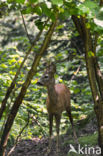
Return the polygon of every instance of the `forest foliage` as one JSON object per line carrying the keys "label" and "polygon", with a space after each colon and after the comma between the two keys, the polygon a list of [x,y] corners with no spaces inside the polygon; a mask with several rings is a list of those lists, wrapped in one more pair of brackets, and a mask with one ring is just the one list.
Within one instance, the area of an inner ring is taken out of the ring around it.
{"label": "forest foliage", "polygon": [[[79,18],[82,16],[87,18],[88,22],[86,23],[86,27],[91,30],[91,34],[95,33],[99,34],[97,50],[97,56],[102,70],[103,72],[103,34],[102,36],[103,28],[103,22],[102,18],[103,12],[103,8],[99,6],[97,0],[92,1],[90,0],[77,0],[79,1],[71,0],[53,0],[49,1],[37,0],[31,0],[27,1],[23,0],[11,0],[3,1],[0,2],[0,16],[1,28],[2,32],[0,32],[1,37],[0,60],[0,103],[1,103],[6,93],[7,89],[10,85],[15,75],[21,64],[23,59],[30,48],[38,32],[43,31],[40,40],[38,40],[36,45],[34,46],[19,75],[12,93],[7,102],[6,110],[4,111],[2,120],[0,122],[0,136],[2,136],[3,129],[6,121],[14,102],[16,98],[20,92],[22,86],[26,79],[27,74],[31,67],[33,61],[33,57],[37,54],[39,54],[39,50],[45,35],[50,26],[51,22],[55,22],[55,10],[58,10],[59,21],[54,33],[51,41],[48,48],[42,57],[38,67],[35,75],[32,80],[30,85],[20,107],[11,130],[9,140],[9,145],[14,143],[15,138],[16,138],[24,126],[28,123],[22,134],[22,138],[31,138],[35,136],[41,137],[48,135],[48,124],[46,107],[45,102],[47,94],[46,88],[42,87],[38,87],[36,84],[38,80],[41,76],[45,67],[42,65],[49,60],[57,61],[57,72],[55,78],[57,83],[64,83],[70,88],[71,94],[71,98],[72,112],[75,123],[79,120],[85,119],[89,114],[93,112],[93,104],[91,92],[87,76],[86,66],[85,63],[84,48],[81,47],[82,43],[71,19],[71,15],[75,15]],[[64,134],[68,130],[68,126],[69,122],[65,112],[63,114],[61,123],[61,133]],[[88,54],[90,57],[94,55],[90,50]],[[63,59],[68,58],[72,58],[62,62]],[[2,20],[6,18],[6,22]],[[24,24],[25,24],[26,22],[26,30]],[[23,24],[23,18],[25,21]],[[19,31],[17,35],[17,30]]]}

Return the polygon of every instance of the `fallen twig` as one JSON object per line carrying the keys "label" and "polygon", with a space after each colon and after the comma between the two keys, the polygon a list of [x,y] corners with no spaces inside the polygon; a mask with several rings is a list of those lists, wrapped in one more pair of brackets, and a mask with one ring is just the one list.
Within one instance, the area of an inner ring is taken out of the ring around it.
{"label": "fallen twig", "polygon": [[28,118],[26,123],[24,127],[20,130],[19,134],[16,139],[15,142],[15,144],[14,145],[8,153],[7,156],[10,156],[16,147],[18,143],[23,132],[26,127],[28,126],[30,118],[29,111],[28,113]]}

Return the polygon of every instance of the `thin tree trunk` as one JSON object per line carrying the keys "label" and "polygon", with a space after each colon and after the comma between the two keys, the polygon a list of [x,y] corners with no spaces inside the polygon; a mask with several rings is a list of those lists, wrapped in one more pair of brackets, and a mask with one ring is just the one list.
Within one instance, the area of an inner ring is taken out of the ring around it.
{"label": "thin tree trunk", "polygon": [[11,111],[9,115],[6,123],[5,126],[1,139],[0,146],[0,155],[3,156],[5,155],[5,150],[7,143],[10,130],[12,126],[17,113],[19,108],[26,93],[26,91],[31,82],[31,81],[33,77],[36,72],[37,67],[41,58],[43,54],[46,50],[50,41],[51,37],[53,33],[57,22],[57,17],[55,21],[55,22],[51,24],[50,28],[44,39],[43,44],[40,49],[38,54],[36,54],[36,55],[33,62],[32,66],[29,72],[28,73],[26,80],[22,87],[20,92],[14,103],[14,104],[11,109]]}
{"label": "thin tree trunk", "polygon": [[99,88],[97,84],[97,82],[95,72],[94,58],[87,58],[87,55],[86,58],[86,66],[89,79],[89,81],[91,89],[94,102],[94,109],[96,114],[98,126],[98,140],[99,146],[100,146],[102,151],[101,155],[103,155],[103,99],[101,99],[100,92],[98,92],[98,88]]}
{"label": "thin tree trunk", "polygon": [[100,146],[102,151],[101,155],[103,155],[103,76],[99,68],[98,62],[96,56],[96,47],[97,37],[95,40],[95,46],[94,44],[91,36],[90,31],[87,27],[86,29],[86,19],[83,17],[82,16],[79,20],[76,16],[73,16],[72,18],[75,25],[84,43],[85,49],[85,55],[86,65],[89,81],[91,89],[94,102],[94,109],[96,114],[98,125],[98,136],[99,146]]}
{"label": "thin tree trunk", "polygon": [[[93,46],[93,42],[90,42],[90,40],[89,33],[90,33],[88,29],[87,32],[85,33],[87,33],[85,41],[85,50],[86,66],[89,79],[89,81],[91,89],[94,102],[94,109],[96,114],[98,125],[98,137],[99,145],[101,148],[101,153],[102,151],[101,155],[103,155],[103,85],[102,87],[103,83],[103,77],[98,66],[97,67],[98,63],[96,57],[96,52],[92,50]],[[92,52],[92,55],[90,56],[89,57],[89,52]]]}

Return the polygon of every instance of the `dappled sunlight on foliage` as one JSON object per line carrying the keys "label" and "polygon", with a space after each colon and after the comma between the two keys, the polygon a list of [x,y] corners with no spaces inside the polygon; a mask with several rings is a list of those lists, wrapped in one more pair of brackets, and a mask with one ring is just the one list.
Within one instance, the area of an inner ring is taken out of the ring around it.
{"label": "dappled sunlight on foliage", "polygon": [[[45,148],[41,150],[43,155],[47,149],[48,143],[47,139],[49,136],[49,129],[48,114],[46,106],[47,88],[42,86],[38,86],[37,84],[46,68],[44,64],[54,62],[56,65],[56,72],[54,76],[56,83],[63,83],[70,89],[71,95],[71,101],[72,113],[77,134],[79,137],[80,144],[87,144],[91,137],[93,146],[97,146],[97,125],[102,126],[103,120],[102,106],[103,100],[103,75],[102,77],[103,69],[103,19],[103,1],[79,0],[78,1],[72,0],[44,0],[15,0],[17,1],[9,0],[1,0],[0,5],[0,108],[0,131],[1,145],[6,144],[8,137],[8,152],[11,146],[16,146],[20,140],[24,140],[21,144],[26,144],[25,140],[28,139],[29,148],[32,143],[38,147],[34,153],[40,151],[39,146],[43,147]],[[63,156],[68,153],[68,144],[72,143],[74,139],[71,139],[72,129],[69,119],[66,112],[63,112],[61,120],[60,131],[61,139],[67,147],[65,149],[63,143],[61,146],[62,153],[64,148]],[[56,125],[54,121],[53,133],[56,135]],[[103,148],[103,143],[100,138],[99,139],[99,145]],[[99,137],[103,134],[103,132],[99,130]],[[55,136],[53,139],[53,149],[55,144]],[[56,150],[52,149],[53,155]],[[91,135],[86,137],[86,133]],[[96,100],[95,96],[99,99]],[[68,136],[68,130],[70,133]],[[4,103],[4,108],[2,107]],[[97,123],[95,122],[97,118]],[[91,127],[91,130],[88,128]]]}

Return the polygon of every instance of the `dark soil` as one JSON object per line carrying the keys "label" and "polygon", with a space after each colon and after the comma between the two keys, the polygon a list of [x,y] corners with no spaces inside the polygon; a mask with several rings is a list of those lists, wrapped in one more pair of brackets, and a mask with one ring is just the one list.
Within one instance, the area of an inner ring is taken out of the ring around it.
{"label": "dark soil", "polygon": [[[48,142],[48,138],[45,138],[45,137],[41,139],[37,138],[33,138],[30,140],[31,139],[23,140],[19,141],[19,142],[14,150],[11,155],[12,156],[47,156]],[[84,120],[78,121],[76,128],[77,133],[78,137],[93,134],[96,130],[97,132],[96,120],[94,116],[90,117],[89,118],[89,122],[88,119]],[[71,126],[68,130],[67,134],[60,136],[60,149],[59,156],[67,156],[68,152],[69,152],[70,146],[69,140],[72,140],[74,143],[73,138],[71,134],[72,133],[71,130]],[[52,140],[52,145],[51,154],[50,152],[49,156],[56,156],[56,140],[54,137]],[[78,145],[77,146],[74,142],[75,149],[76,149]],[[91,156],[96,156],[94,155],[88,155]],[[70,155],[72,156],[72,154]]]}
{"label": "dark soil", "polygon": [[[42,138],[43,139],[35,138],[31,139],[33,140],[21,140],[20,142],[15,149],[15,151],[10,155],[15,156],[47,156],[48,143],[48,139]],[[66,156],[66,152],[67,154],[69,150],[69,145],[64,148],[62,147],[63,141],[62,143],[63,139],[61,142],[60,152],[59,155],[62,156]],[[55,156],[56,154],[56,142],[53,138],[52,145],[51,154],[50,152],[49,156]]]}

